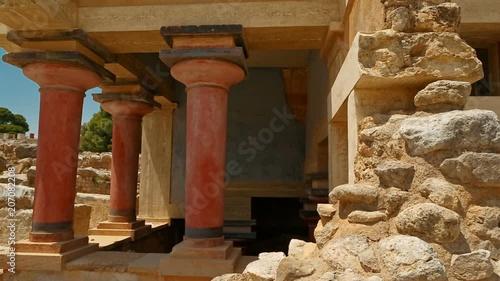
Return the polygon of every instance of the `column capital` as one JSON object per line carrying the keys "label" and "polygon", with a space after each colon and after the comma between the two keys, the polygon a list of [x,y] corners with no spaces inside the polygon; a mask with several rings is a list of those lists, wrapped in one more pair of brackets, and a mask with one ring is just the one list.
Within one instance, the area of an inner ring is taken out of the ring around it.
{"label": "column capital", "polygon": [[99,75],[89,70],[73,66],[51,62],[40,62],[26,65],[22,68],[24,75],[38,84],[41,90],[49,88],[56,89],[61,89],[72,92],[78,92],[83,94],[90,89],[99,86],[101,82]]}
{"label": "column capital", "polygon": [[145,115],[153,111],[153,106],[143,101],[127,100],[116,98],[118,99],[114,99],[102,101],[101,105],[104,110],[109,113],[115,117],[136,117],[141,118]]}
{"label": "column capital", "polygon": [[176,63],[171,69],[172,76],[177,80],[186,85],[187,89],[201,86],[216,87],[222,88],[228,91],[230,87],[242,81],[245,76],[244,70],[239,66],[231,62],[222,60],[206,59],[188,59]]}

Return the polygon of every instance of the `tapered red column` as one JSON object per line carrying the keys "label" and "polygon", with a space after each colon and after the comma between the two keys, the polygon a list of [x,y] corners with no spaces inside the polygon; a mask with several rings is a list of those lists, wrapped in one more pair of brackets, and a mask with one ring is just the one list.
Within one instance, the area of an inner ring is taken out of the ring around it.
{"label": "tapered red column", "polygon": [[227,96],[230,87],[244,79],[245,73],[237,64],[218,60],[194,59],[180,62],[174,65],[171,70],[173,77],[186,85],[187,99],[187,125],[186,168],[185,237],[193,246],[215,246],[223,243],[224,174],[225,162],[227,114]]}
{"label": "tapered red column", "polygon": [[137,185],[139,156],[141,148],[141,139],[142,129],[141,127],[142,117],[153,110],[152,106],[146,103],[134,101],[118,100],[110,100],[102,103],[102,108],[113,116],[112,158],[110,197],[110,209],[108,219],[111,222],[136,222],[136,207]]}
{"label": "tapered red column", "polygon": [[78,153],[83,101],[86,90],[100,85],[100,77],[94,73],[90,71],[70,66],[51,63],[37,63],[28,65],[23,68],[24,74],[39,85],[41,95],[37,155],[37,165],[35,185],[35,196],[33,208],[33,216],[32,231],[30,235],[30,242],[55,242],[73,239],[73,231],[72,227],[74,208],[74,202],[76,194],[76,176],[78,160]]}

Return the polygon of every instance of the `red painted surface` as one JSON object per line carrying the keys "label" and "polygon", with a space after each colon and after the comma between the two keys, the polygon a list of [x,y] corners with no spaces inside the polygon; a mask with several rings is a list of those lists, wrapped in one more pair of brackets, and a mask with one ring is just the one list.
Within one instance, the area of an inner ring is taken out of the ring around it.
{"label": "red painted surface", "polygon": [[[61,232],[60,225],[65,225],[73,221],[74,201],[76,194],[76,176],[83,101],[85,91],[100,84],[100,78],[92,72],[74,67],[48,63],[38,63],[28,65],[22,69],[24,74],[39,85],[41,95],[38,138],[36,179],[35,184],[35,196],[33,210],[33,223],[41,228],[54,229],[54,233]],[[55,241],[62,236],[53,235]],[[37,228],[32,230],[37,233]],[[48,236],[52,231],[47,231]]]}
{"label": "red painted surface", "polygon": [[152,106],[146,103],[131,101],[112,100],[103,103],[102,108],[113,115],[112,163],[111,173],[110,200],[110,211],[108,220],[114,222],[132,222],[136,221],[136,207],[137,185],[139,156],[141,148],[141,139],[142,131],[141,127],[142,117],[153,110]]}
{"label": "red painted surface", "polygon": [[187,130],[186,163],[186,189],[185,222],[187,228],[198,228],[202,229],[219,228],[223,226],[224,192],[223,193],[226,143],[227,101],[228,88],[244,79],[244,72],[240,67],[232,63],[214,60],[195,59],[180,62],[173,66],[171,70],[173,77],[186,85],[187,99]]}

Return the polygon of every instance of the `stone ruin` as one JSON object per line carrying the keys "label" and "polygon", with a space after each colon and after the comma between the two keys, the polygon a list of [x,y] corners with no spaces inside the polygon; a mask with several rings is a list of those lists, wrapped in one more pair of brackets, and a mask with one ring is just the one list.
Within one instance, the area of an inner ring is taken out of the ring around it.
{"label": "stone ruin", "polygon": [[[18,221],[17,238],[20,240],[28,238],[31,228],[32,220],[36,164],[37,145],[35,140],[0,140],[0,206],[0,218],[7,218],[9,214],[7,205],[8,176],[1,174],[10,166],[14,166],[16,175],[16,217]],[[76,185],[77,195],[75,199],[75,211],[74,230],[77,235],[87,236],[89,228],[94,228],[99,223],[107,219],[109,199],[111,160],[111,153],[100,153],[84,152],[79,154]],[[9,232],[8,228],[0,228],[0,248],[7,246]]]}
{"label": "stone ruin", "polygon": [[250,263],[242,274],[229,274],[214,278],[213,281],[287,281],[291,280],[386,281],[448,281],[500,280],[500,121],[494,112],[483,110],[462,110],[471,92],[471,83],[483,77],[481,64],[473,50],[456,33],[460,20],[460,9],[456,4],[443,0],[382,0],[385,10],[385,30],[370,34],[359,34],[357,56],[360,71],[373,87],[398,90],[402,88],[415,89],[410,99],[411,105],[405,109],[372,112],[359,119],[357,151],[354,163],[355,182],[334,187],[330,194],[330,204],[317,205],[321,218],[314,233],[316,244],[292,239],[287,256],[283,253],[262,253],[257,261]]}

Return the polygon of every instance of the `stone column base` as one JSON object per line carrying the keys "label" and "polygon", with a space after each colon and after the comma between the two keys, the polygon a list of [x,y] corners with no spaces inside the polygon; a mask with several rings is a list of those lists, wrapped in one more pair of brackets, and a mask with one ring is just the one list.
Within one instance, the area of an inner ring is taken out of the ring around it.
{"label": "stone column base", "polygon": [[224,274],[230,273],[234,273],[242,254],[241,248],[234,248],[232,242],[226,241],[221,245],[216,247],[203,248],[190,246],[186,242],[182,242],[174,247],[171,254],[161,260],[159,267],[160,273],[164,278],[164,280],[171,280],[171,278],[186,278],[186,280],[211,280],[211,278]]}
{"label": "stone column base", "polygon": [[89,230],[89,235],[115,236],[130,236],[132,241],[140,239],[146,236],[151,233],[151,225],[146,225],[144,220],[136,220],[138,221],[128,223],[112,222],[107,221],[99,223],[98,227]]}
{"label": "stone column base", "polygon": [[[31,271],[62,271],[64,268],[66,263],[90,253],[98,250],[98,244],[94,243],[88,243],[88,237],[78,237],[70,240],[59,242],[31,242],[28,240],[24,240],[17,242],[12,246],[16,248],[15,257],[15,267],[16,271],[22,270]],[[10,258],[6,253],[2,253],[0,257],[0,268],[5,269],[10,268],[9,262]]]}

